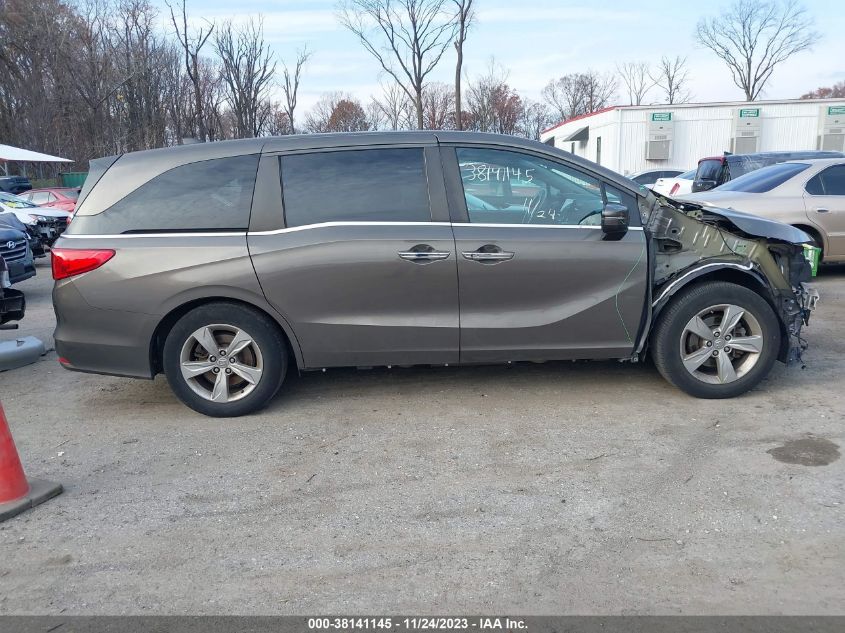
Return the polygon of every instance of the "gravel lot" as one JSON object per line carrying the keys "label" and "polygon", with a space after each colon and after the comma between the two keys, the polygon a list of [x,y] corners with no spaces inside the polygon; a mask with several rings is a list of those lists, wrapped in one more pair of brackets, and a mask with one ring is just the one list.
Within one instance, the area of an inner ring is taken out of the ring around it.
{"label": "gravel lot", "polygon": [[[778,365],[768,381],[753,393],[732,401],[696,401],[667,385],[650,365],[567,363],[480,368],[340,370],[291,377],[268,411],[235,421],[204,418],[177,403],[162,376],[151,383],[62,371],[52,351],[35,365],[0,374],[0,394],[28,475],[62,481],[65,494],[0,526],[0,614],[298,614],[331,613],[812,614],[845,614],[845,460],[840,459],[845,408],[845,267],[825,269],[817,281],[823,300],[809,329],[805,370]],[[0,340],[33,333],[52,347],[49,263],[42,259],[37,277],[22,284],[30,306],[18,332],[0,332]]]}

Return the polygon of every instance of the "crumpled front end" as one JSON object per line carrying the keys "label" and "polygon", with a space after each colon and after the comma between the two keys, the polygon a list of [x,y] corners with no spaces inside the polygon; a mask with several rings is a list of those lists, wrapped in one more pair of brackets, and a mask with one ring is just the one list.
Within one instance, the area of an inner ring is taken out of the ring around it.
{"label": "crumpled front end", "polygon": [[753,279],[752,286],[770,302],[781,321],[783,338],[779,359],[787,364],[801,361],[801,353],[808,347],[801,334],[818,302],[819,294],[810,284],[811,268],[804,255],[803,243],[811,242],[811,237],[798,229],[782,223],[730,210],[723,210],[675,201],[650,195],[643,210],[645,230],[652,241],[653,253],[652,316],[657,315],[678,290],[697,278],[709,275],[728,279]]}

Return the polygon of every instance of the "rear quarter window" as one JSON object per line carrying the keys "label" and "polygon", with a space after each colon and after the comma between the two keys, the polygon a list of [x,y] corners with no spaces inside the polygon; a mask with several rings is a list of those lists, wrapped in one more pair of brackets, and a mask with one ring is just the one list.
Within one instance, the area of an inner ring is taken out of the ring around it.
{"label": "rear quarter window", "polygon": [[720,160],[705,160],[700,162],[698,168],[696,175],[696,180],[712,180],[718,182],[723,166],[723,162]]}
{"label": "rear quarter window", "polygon": [[82,232],[104,234],[137,233],[142,232],[247,230],[259,156],[254,154],[195,162],[176,167],[153,178],[101,213],[93,216],[78,216],[74,221]]}

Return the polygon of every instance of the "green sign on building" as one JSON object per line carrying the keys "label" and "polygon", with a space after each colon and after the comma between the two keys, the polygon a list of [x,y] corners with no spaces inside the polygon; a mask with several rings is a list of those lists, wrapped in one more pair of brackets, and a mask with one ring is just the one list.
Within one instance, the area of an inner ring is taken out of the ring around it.
{"label": "green sign on building", "polygon": [[670,122],[672,119],[672,113],[668,112],[664,112],[660,113],[651,113],[651,122]]}
{"label": "green sign on building", "polygon": [[845,106],[828,106],[828,115],[845,115]]}
{"label": "green sign on building", "polygon": [[760,116],[760,108],[743,108],[745,109],[740,109],[739,116],[741,118],[756,118]]}

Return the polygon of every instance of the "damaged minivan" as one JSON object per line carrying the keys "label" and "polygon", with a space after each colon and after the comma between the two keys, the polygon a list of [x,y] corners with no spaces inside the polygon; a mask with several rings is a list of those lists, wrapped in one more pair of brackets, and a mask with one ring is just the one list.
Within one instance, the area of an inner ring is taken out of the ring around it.
{"label": "damaged minivan", "polygon": [[53,249],[55,345],[64,368],[150,379],[163,372],[176,395],[191,408],[211,416],[238,416],[264,407],[281,388],[287,372],[339,367],[476,364],[573,359],[642,360],[649,352],[662,376],[687,393],[700,398],[728,398],[750,390],[768,374],[775,361],[797,362],[805,345],[801,332],[817,302],[802,246],[811,237],[788,225],[740,213],[672,201],[598,165],[540,143],[502,136],[459,132],[396,132],[298,136],[221,142],[139,152],[93,161],[72,223]]}

